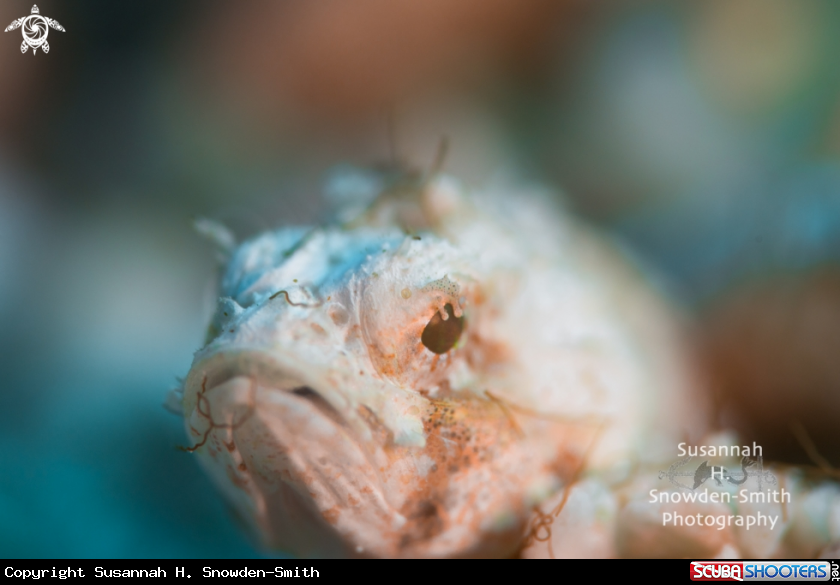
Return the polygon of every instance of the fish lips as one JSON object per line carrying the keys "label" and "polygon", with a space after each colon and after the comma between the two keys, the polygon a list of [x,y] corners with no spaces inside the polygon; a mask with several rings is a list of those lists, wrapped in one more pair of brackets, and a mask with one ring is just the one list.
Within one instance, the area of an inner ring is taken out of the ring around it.
{"label": "fish lips", "polygon": [[255,532],[264,546],[304,556],[388,556],[394,552],[389,548],[404,521],[386,500],[379,474],[372,459],[371,445],[355,431],[352,424],[290,364],[283,364],[278,356],[261,351],[249,350],[209,356],[195,363],[185,382],[183,403],[187,433],[195,442],[191,448],[248,526]]}

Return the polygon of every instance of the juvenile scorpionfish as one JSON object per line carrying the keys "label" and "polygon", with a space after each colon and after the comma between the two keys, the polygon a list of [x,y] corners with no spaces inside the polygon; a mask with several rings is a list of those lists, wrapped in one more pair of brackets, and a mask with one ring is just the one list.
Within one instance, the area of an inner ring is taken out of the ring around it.
{"label": "juvenile scorpionfish", "polygon": [[584,474],[621,479],[646,462],[668,460],[678,442],[700,438],[707,423],[697,377],[684,349],[680,317],[620,248],[560,208],[549,193],[502,185],[471,193],[449,177],[347,170],[327,187],[347,203],[332,224],[269,231],[230,249],[206,346],[197,353],[179,396],[192,448],[224,494],[265,547],[304,556],[446,557],[507,557],[519,553],[536,507]]}

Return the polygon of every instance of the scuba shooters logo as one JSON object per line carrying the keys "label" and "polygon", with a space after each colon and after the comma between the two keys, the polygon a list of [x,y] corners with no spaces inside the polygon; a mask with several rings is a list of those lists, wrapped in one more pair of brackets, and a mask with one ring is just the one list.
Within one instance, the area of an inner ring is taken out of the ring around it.
{"label": "scuba shooters logo", "polygon": [[758,561],[692,561],[690,567],[690,580],[695,581],[819,581],[840,580],[837,562],[821,561],[770,561],[766,562]]}

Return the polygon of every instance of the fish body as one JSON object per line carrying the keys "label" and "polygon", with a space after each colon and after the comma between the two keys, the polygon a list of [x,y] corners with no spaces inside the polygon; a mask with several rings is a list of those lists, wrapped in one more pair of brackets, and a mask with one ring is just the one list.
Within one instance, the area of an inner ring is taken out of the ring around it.
{"label": "fish body", "polygon": [[633,260],[616,245],[563,210],[547,192],[502,184],[472,193],[447,176],[393,175],[349,171],[334,180],[331,189],[349,202],[335,221],[322,226],[268,231],[230,250],[220,283],[218,304],[205,347],[198,351],[179,396],[192,448],[229,501],[265,547],[304,556],[511,556],[520,552],[536,507],[585,475],[622,482],[640,467],[667,460],[679,442],[702,437],[708,420],[700,379],[686,349],[681,317]]}

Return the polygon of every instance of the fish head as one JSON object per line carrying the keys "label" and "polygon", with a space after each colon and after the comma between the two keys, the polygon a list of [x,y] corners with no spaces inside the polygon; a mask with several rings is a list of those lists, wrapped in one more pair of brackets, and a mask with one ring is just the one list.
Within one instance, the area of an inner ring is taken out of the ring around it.
{"label": "fish head", "polygon": [[[565,399],[546,386],[556,378],[552,368],[588,363],[588,358],[563,349],[556,364],[539,348],[547,334],[542,322],[551,318],[530,295],[546,293],[522,275],[546,281],[551,258],[521,254],[521,236],[493,222],[449,179],[402,178],[389,183],[377,176],[348,184],[375,193],[366,203],[328,226],[269,231],[233,249],[221,279],[220,296],[205,347],[198,352],[183,386],[182,407],[193,450],[247,525],[266,547],[305,556],[510,556],[517,552],[534,506],[579,472],[608,417],[621,410],[631,426],[639,406],[632,396],[611,401],[611,388],[585,376],[569,377]],[[624,448],[628,434],[622,430],[611,442]],[[618,371],[619,387],[631,378]],[[587,383],[588,398],[576,389]],[[548,369],[535,375],[534,363]]]}

